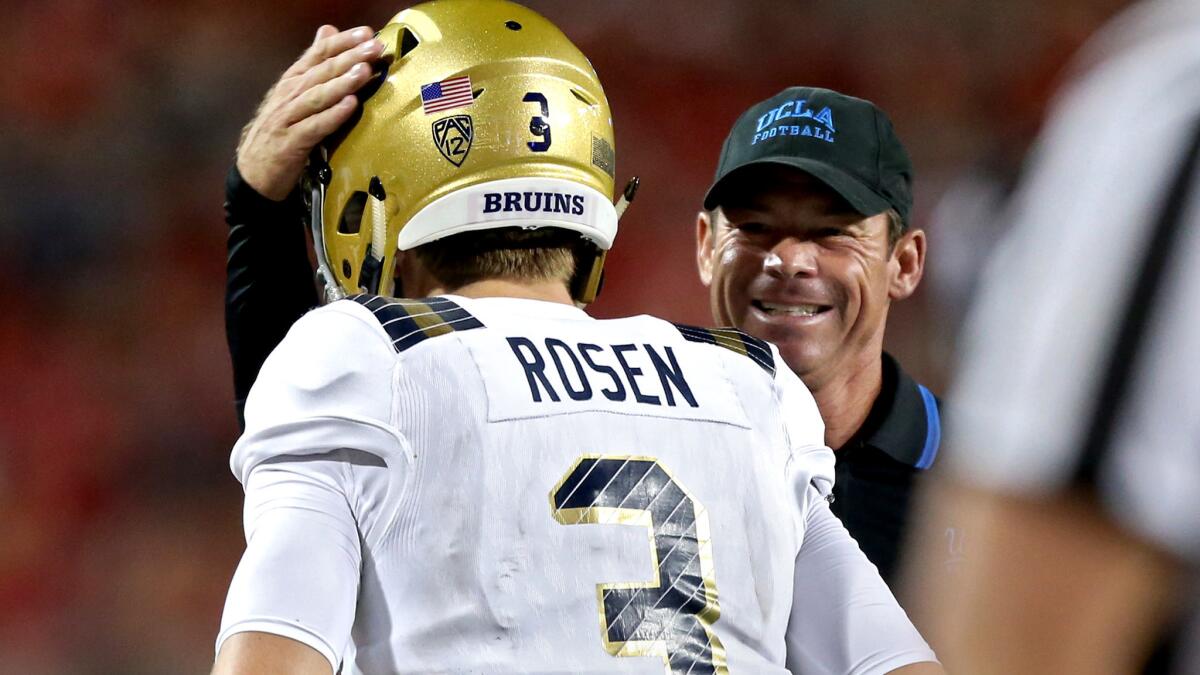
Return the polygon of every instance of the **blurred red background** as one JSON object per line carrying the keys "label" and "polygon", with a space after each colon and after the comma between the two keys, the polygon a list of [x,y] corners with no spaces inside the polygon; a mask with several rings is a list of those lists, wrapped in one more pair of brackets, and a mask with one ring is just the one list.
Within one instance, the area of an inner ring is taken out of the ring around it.
{"label": "blurred red background", "polygon": [[[0,671],[30,673],[202,673],[209,667],[225,589],[241,550],[240,488],[226,467],[237,434],[222,309],[224,246],[222,182],[241,128],[274,78],[306,47],[319,24],[381,26],[403,3],[291,1],[9,0],[0,27],[0,198],[0,377],[5,385],[0,424]],[[604,294],[592,309],[601,317],[646,312],[689,323],[709,323],[707,296],[694,274],[694,219],[726,131],[743,108],[792,84],[824,86],[873,100],[889,112],[917,167],[915,223],[930,230],[929,267],[920,294],[893,310],[888,346],[914,374],[940,391],[954,371],[954,336],[982,255],[1005,225],[1000,205],[1071,53],[1120,1],[1061,1],[695,0],[529,0],[588,53],[608,91],[617,129],[618,183],[639,174],[644,187],[622,223]]]}

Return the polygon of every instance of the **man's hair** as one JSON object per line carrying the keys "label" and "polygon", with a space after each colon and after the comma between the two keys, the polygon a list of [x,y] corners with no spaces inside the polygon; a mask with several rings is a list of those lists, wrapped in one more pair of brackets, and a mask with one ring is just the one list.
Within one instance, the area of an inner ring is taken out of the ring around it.
{"label": "man's hair", "polygon": [[579,265],[579,257],[585,244],[578,233],[556,228],[542,228],[529,230],[518,227],[498,229],[457,234],[419,246],[412,251],[432,276],[451,290],[486,279],[501,279],[531,281],[559,281],[569,285]]}
{"label": "man's hair", "polygon": [[893,208],[889,208],[885,213],[887,215],[889,224],[888,229],[888,236],[889,250],[893,250],[900,238],[906,230],[906,225],[897,210]]}

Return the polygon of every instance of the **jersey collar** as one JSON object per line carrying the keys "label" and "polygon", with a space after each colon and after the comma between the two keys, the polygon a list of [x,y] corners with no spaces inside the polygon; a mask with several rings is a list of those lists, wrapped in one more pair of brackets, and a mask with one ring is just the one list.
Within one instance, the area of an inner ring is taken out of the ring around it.
{"label": "jersey collar", "polygon": [[477,306],[493,308],[507,315],[534,315],[544,318],[592,319],[583,309],[562,303],[531,299],[495,296],[483,298],[468,298],[451,294],[440,295],[466,308]]}
{"label": "jersey collar", "polygon": [[874,447],[899,462],[917,469],[928,469],[936,459],[941,437],[940,403],[928,389],[911,378],[890,354],[884,352],[882,360],[882,387],[863,425],[845,447],[864,445]]}

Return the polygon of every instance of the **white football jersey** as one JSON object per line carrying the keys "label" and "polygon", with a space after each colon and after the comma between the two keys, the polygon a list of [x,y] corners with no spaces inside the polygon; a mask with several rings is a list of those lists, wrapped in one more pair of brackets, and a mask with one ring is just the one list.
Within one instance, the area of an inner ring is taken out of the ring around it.
{"label": "white football jersey", "polygon": [[232,583],[218,642],[245,630],[292,637],[323,653],[335,671],[381,673],[781,673],[878,673],[934,658],[865,557],[827,507],[834,463],[813,398],[770,345],[736,331],[682,327],[648,316],[601,321],[567,305],[509,298],[469,299],[451,296],[414,301],[361,296],[315,310],[298,322],[264,366],[246,404],[246,431],[232,452],[232,470],[245,487],[247,551]]}

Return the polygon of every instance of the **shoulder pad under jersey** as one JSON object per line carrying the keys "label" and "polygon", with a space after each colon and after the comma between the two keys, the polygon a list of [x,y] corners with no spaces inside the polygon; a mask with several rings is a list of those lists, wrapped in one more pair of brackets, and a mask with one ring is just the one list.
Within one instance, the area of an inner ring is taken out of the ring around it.
{"label": "shoulder pad under jersey", "polygon": [[448,299],[437,297],[414,300],[389,298],[368,294],[359,294],[346,299],[360,304],[371,311],[389,336],[396,351],[402,352],[427,339],[456,331],[483,327],[482,323],[459,305]]}
{"label": "shoulder pad under jersey", "polygon": [[674,324],[684,338],[690,341],[720,346],[749,358],[773,377],[776,370],[775,361],[770,345],[765,341],[754,337],[736,328],[706,328],[680,324]]}

